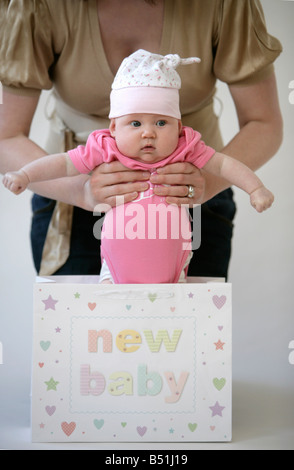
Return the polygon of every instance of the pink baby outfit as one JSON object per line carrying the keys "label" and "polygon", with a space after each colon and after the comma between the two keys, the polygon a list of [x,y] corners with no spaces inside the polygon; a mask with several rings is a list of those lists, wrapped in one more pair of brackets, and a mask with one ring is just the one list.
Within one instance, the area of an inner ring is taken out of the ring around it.
{"label": "pink baby outfit", "polygon": [[[108,266],[115,283],[176,283],[191,252],[191,238],[189,216],[186,208],[167,204],[164,199],[154,194],[152,185],[149,181],[149,189],[143,193],[133,202],[118,206],[107,212],[104,220],[101,243],[101,256]],[[85,146],[80,146],[68,152],[73,163],[80,173],[88,173],[100,164],[118,160],[125,166],[131,169],[147,170],[153,173],[156,169],[171,163],[188,161],[201,169],[216,151],[204,144],[199,133],[188,127],[183,127],[176,150],[163,160],[154,164],[139,162],[120,153],[113,138],[108,130],[99,130],[91,133]]]}

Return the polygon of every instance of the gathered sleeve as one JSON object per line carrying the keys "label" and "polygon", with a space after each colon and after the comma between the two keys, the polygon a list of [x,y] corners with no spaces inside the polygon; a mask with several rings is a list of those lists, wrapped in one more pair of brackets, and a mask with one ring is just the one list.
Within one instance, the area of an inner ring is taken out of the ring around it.
{"label": "gathered sleeve", "polygon": [[214,57],[213,70],[216,77],[222,81],[230,85],[245,85],[253,83],[269,76],[273,69],[273,63],[282,51],[281,42],[267,32],[266,24],[261,4],[259,0],[222,0],[221,5],[217,12],[217,16],[215,20],[216,25],[214,41]]}
{"label": "gathered sleeve", "polygon": [[53,86],[50,77],[50,67],[54,61],[54,52],[52,42],[52,35],[50,29],[50,13],[45,0],[1,0],[0,5],[0,80],[4,87],[8,87],[16,93],[29,94],[37,94],[43,89],[49,89]]}
{"label": "gathered sleeve", "polygon": [[83,174],[88,174],[98,166],[105,162],[109,163],[116,160],[115,151],[116,146],[113,138],[111,137],[108,129],[103,129],[94,131],[90,134],[85,145],[80,145],[73,149],[68,151],[68,154],[72,162],[78,171]]}

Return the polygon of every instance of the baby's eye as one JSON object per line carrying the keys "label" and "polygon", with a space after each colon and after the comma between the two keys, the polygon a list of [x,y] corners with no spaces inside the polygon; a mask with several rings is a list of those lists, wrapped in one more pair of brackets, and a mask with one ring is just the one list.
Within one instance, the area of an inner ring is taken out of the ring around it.
{"label": "baby's eye", "polygon": [[156,125],[159,127],[161,127],[165,126],[166,122],[165,120],[161,120],[157,121]]}
{"label": "baby's eye", "polygon": [[132,121],[131,124],[131,126],[136,127],[140,127],[141,125],[142,124],[138,121]]}

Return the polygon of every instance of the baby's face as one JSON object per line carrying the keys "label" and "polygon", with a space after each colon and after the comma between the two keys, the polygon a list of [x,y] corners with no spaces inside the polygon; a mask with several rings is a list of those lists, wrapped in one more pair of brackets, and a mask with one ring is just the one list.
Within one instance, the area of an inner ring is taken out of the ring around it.
{"label": "baby's face", "polygon": [[111,135],[115,138],[118,149],[124,155],[145,163],[155,163],[165,158],[175,151],[181,130],[181,123],[178,119],[166,116],[147,114],[130,114],[118,118],[112,119],[110,124],[110,128]]}

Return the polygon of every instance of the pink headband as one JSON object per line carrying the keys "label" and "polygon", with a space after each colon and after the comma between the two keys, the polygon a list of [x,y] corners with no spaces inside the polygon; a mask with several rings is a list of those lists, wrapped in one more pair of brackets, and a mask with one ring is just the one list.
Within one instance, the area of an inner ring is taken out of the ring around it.
{"label": "pink headband", "polygon": [[109,116],[110,119],[128,114],[136,114],[140,113],[157,114],[164,116],[169,116],[180,119],[181,115],[179,107],[179,93],[177,89],[156,87],[131,87],[113,90],[110,95],[111,109]]}

